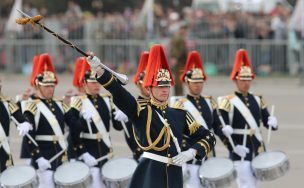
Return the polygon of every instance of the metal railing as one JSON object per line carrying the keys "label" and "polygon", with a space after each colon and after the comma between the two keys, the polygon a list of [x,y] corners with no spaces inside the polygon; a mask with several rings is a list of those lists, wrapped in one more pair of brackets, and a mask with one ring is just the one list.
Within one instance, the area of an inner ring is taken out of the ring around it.
{"label": "metal railing", "polygon": [[[190,45],[188,50],[195,50],[199,51],[206,66],[214,68],[218,74],[226,74],[230,73],[233,63],[236,50],[240,48],[246,49],[249,53],[249,57],[256,72],[261,74],[276,73],[288,73],[292,69],[298,70],[304,63],[304,43],[301,49],[295,50],[290,48],[287,41],[261,40],[234,40],[228,39],[226,40],[201,40],[189,41]],[[46,52],[50,54],[56,67],[59,72],[68,70],[72,70],[73,65],[76,59],[80,54],[56,40],[52,38],[40,39],[0,40],[0,67],[12,72],[18,72],[23,71],[27,67],[31,67],[32,59],[35,54],[44,53]],[[144,50],[148,49],[149,42],[142,40],[115,40],[93,39],[79,40],[72,41],[82,49],[88,49],[94,52],[106,64],[110,67],[121,72],[132,72],[137,66],[140,53]],[[169,52],[169,46],[165,44],[165,49]],[[167,57],[170,63],[170,54],[167,52]],[[169,39],[166,40],[168,44]],[[179,62],[184,64],[186,62]]]}

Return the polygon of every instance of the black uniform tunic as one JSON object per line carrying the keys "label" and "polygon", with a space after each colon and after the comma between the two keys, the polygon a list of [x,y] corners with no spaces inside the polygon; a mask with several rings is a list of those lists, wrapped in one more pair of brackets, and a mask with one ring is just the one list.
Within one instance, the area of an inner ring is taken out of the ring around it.
{"label": "black uniform tunic", "polygon": [[[219,108],[224,120],[227,125],[231,125],[233,129],[245,129],[245,125],[248,123],[239,110],[228,101],[234,97],[238,97],[245,105],[249,110],[253,116],[259,128],[260,126],[260,122],[263,122],[264,127],[269,128],[267,123],[269,115],[267,108],[267,105],[265,101],[262,96],[256,96],[260,98],[260,106],[252,93],[248,93],[246,96],[238,92],[236,92],[233,94],[225,97],[220,104]],[[246,155],[245,160],[251,161],[258,153],[265,151],[265,147],[263,142],[261,142],[257,139],[255,135],[247,135],[247,141],[246,146],[251,151]],[[232,139],[235,145],[243,145],[243,139],[244,135],[238,134],[232,134]],[[230,158],[235,161],[236,160],[241,160],[241,157],[234,153],[230,144],[227,141],[226,145],[230,152]],[[233,111],[233,115],[231,121],[229,118],[229,111]],[[251,129],[248,125],[247,130]]]}
{"label": "black uniform tunic", "polygon": [[[136,137],[138,137],[139,143],[144,147],[148,146],[148,139],[151,138],[152,142],[154,142],[165,125],[158,116],[157,112],[166,120],[175,137],[177,138],[179,145],[181,145],[183,134],[187,135],[196,143],[191,147],[197,150],[197,158],[200,159],[204,157],[215,145],[215,139],[212,133],[196,123],[191,115],[184,110],[167,107],[166,105],[162,106],[148,102],[140,103],[115,80],[110,73],[106,71],[101,77],[97,78],[98,82],[102,84],[113,96],[113,100],[116,106],[124,112],[133,123],[135,130]],[[131,188],[182,188],[183,184],[182,170],[181,167],[170,164],[163,163],[152,159],[142,158],[133,176],[129,186]],[[159,151],[156,147],[160,147],[164,145],[166,136],[163,136],[155,147],[146,151],[148,152],[170,158],[175,156],[178,154],[175,145],[171,136],[170,142],[168,146]]]}

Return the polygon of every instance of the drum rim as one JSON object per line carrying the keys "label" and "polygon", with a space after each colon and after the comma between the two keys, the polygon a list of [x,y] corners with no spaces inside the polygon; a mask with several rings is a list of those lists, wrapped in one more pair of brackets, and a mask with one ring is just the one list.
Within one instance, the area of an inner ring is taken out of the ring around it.
{"label": "drum rim", "polygon": [[[251,167],[252,169],[265,170],[270,170],[276,167],[281,166],[281,165],[286,163],[287,161],[289,164],[289,159],[286,153],[280,150],[275,150],[271,151],[266,151],[258,155],[253,159],[251,163]],[[277,164],[271,167],[260,168],[254,167],[253,162],[256,158],[266,153],[270,153],[272,152],[279,152],[284,154],[285,156],[284,160],[283,160]]]}
{"label": "drum rim", "polygon": [[[37,174],[35,168],[29,165],[16,165],[8,167],[5,171],[3,171],[0,175],[0,182],[3,183],[3,181],[1,181],[3,174],[6,170],[16,167],[28,167],[32,169],[33,169],[34,173],[34,177],[33,177],[27,181],[21,184],[17,185],[18,186],[18,187],[23,186],[27,186],[25,185],[32,184],[34,182],[37,177]],[[8,186],[12,186],[12,185],[10,185]],[[15,185],[13,185],[14,186],[17,186]]]}
{"label": "drum rim", "polygon": [[201,179],[205,179],[209,181],[213,181],[219,179],[227,178],[231,176],[235,170],[235,168],[233,162],[230,158],[226,157],[213,157],[211,158],[206,160],[206,161],[210,160],[221,159],[229,160],[232,164],[232,168],[233,167],[231,171],[225,175],[220,176],[216,178],[211,178],[205,177],[201,175],[200,170],[202,168],[203,164],[200,166],[199,171],[199,178]]}
{"label": "drum rim", "polygon": [[[65,186],[69,186],[78,184],[86,181],[90,176],[90,167],[83,162],[79,161],[72,161],[74,162],[70,162],[64,163],[58,167],[57,168],[55,172],[54,173],[54,182],[59,185]],[[87,175],[79,180],[74,182],[72,183],[74,184],[63,182],[65,183],[58,181],[59,180],[55,178],[55,174],[56,174],[58,168],[62,167],[62,166],[70,164],[71,163],[75,163],[84,164],[87,168],[88,166],[89,171],[88,175]]]}
{"label": "drum rim", "polygon": [[[138,164],[133,158],[123,157],[117,157],[119,158],[114,158],[107,161],[102,167],[101,172],[104,179],[105,181],[109,180],[107,181],[124,181],[130,179],[133,175],[138,165]],[[131,175],[127,177],[121,178],[117,178],[115,179],[109,178],[105,176],[104,177],[103,169],[105,165],[109,162],[116,160],[120,160],[118,159],[127,159],[131,161],[132,161],[136,162],[133,164],[136,164],[136,167],[132,175]]]}

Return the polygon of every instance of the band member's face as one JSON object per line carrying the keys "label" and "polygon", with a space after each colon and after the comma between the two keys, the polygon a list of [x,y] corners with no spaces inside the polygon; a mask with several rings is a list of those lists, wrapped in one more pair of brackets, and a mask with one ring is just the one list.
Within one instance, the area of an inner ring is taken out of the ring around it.
{"label": "band member's face", "polygon": [[158,101],[160,102],[164,102],[168,100],[169,95],[170,91],[170,86],[155,86],[157,87],[152,87],[151,90],[151,97],[152,97]]}
{"label": "band member's face", "polygon": [[100,93],[100,88],[101,88],[99,83],[97,82],[86,82],[85,85],[85,89],[88,94],[92,95],[96,95]]}
{"label": "band member's face", "polygon": [[204,83],[205,82],[190,82],[186,83],[188,84],[189,91],[191,95],[200,95],[203,89]]}
{"label": "band member's face", "polygon": [[38,94],[39,92],[39,97],[46,99],[52,99],[54,94],[55,86],[50,86],[52,85],[48,86],[41,86],[40,84],[38,91],[39,91]]}
{"label": "band member's face", "polygon": [[252,80],[235,80],[235,83],[238,90],[239,91],[242,93],[248,93],[248,90],[249,92],[251,86]]}

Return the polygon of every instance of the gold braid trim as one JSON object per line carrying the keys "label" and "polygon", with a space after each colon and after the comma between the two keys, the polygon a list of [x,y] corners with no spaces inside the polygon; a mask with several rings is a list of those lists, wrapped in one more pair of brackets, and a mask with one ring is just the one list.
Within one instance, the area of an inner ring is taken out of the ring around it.
{"label": "gold braid trim", "polygon": [[210,146],[208,142],[205,140],[203,139],[198,142],[199,143],[200,143],[206,146],[207,146],[207,152],[209,153],[211,150]]}
{"label": "gold braid trim", "polygon": [[[152,111],[151,106],[148,106],[148,115],[146,127],[146,135],[148,143],[148,146],[142,146],[139,142],[133,125],[133,130],[134,138],[137,144],[141,149],[145,151],[153,149],[153,150],[158,151],[162,151],[169,147],[171,137],[170,136],[170,130],[169,126],[164,126],[158,136],[154,142],[153,143],[150,134],[151,125],[152,115]],[[166,140],[165,144],[163,146],[159,147],[156,146],[161,140],[164,135],[166,139]]]}
{"label": "gold braid trim", "polygon": [[100,84],[104,87],[106,87],[112,83],[114,79],[114,77],[115,76],[111,75],[111,79],[107,82],[104,84]]}

